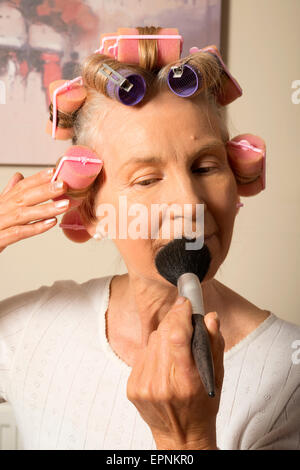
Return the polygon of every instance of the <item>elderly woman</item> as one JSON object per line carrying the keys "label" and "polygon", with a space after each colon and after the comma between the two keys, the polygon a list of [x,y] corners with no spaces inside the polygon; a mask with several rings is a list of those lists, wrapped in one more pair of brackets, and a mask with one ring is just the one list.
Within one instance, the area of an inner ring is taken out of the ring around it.
{"label": "elderly woman", "polygon": [[[211,252],[212,260],[202,285],[206,316],[205,323],[209,332],[216,376],[216,397],[207,397],[191,354],[192,322],[191,302],[178,296],[177,288],[159,275],[154,262],[156,254],[168,241],[161,238],[122,238],[117,235],[114,241],[127,266],[128,273],[92,279],[80,284],[71,280],[60,280],[48,285],[0,301],[0,395],[12,405],[25,449],[300,449],[300,370],[293,346],[300,337],[300,328],[255,305],[214,278],[229,251],[240,194],[246,194],[234,170],[237,164],[226,145],[229,139],[225,123],[215,99],[217,77],[205,91],[191,98],[182,99],[174,94],[158,80],[163,74],[162,69],[153,83],[148,98],[138,106],[126,106],[108,97],[97,88],[97,70],[104,57],[98,54],[87,58],[82,73],[88,92],[87,99],[76,118],[74,142],[92,147],[104,162],[103,168],[78,209],[90,238],[94,235],[101,220],[96,214],[97,207],[109,202],[116,211],[118,228],[120,196],[126,196],[128,205],[140,203],[150,210],[152,204],[205,204],[205,242]],[[67,186],[55,188],[50,183],[51,174],[44,171],[26,178],[17,173],[0,196],[0,248],[46,231],[56,224],[49,218],[66,212],[68,208],[56,208],[54,202],[40,203],[66,194]],[[205,71],[214,61],[199,55],[199,62]],[[254,175],[258,158],[252,165],[252,178],[257,186],[259,171]]]}

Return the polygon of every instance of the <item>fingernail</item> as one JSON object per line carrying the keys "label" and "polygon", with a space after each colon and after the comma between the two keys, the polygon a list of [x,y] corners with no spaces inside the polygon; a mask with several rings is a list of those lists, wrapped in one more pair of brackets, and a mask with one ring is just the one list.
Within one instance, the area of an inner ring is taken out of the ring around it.
{"label": "fingernail", "polygon": [[55,220],[56,222],[56,218],[49,218],[51,219],[46,219],[44,222],[44,224],[50,224],[54,222]]}
{"label": "fingernail", "polygon": [[175,304],[176,305],[183,304],[185,302],[186,298],[183,296],[179,296],[176,301]]}
{"label": "fingernail", "polygon": [[62,189],[63,187],[64,182],[62,181],[56,181],[52,183],[52,189],[55,191],[59,189]]}
{"label": "fingernail", "polygon": [[55,174],[54,173],[55,168],[52,168],[45,170],[44,173],[47,177],[48,176]]}
{"label": "fingernail", "polygon": [[68,199],[64,199],[62,200],[61,200],[55,203],[55,207],[58,208],[60,208],[68,206],[70,202]]}

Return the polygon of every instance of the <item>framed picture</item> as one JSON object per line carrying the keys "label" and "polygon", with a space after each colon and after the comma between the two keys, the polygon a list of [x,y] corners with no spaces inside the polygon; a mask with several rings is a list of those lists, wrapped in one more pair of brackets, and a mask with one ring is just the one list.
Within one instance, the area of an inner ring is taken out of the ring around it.
{"label": "framed picture", "polygon": [[49,114],[50,98],[48,88],[50,82],[60,79],[71,79],[76,77],[76,68],[85,57],[100,47],[100,34],[115,31],[120,27],[155,26],[178,28],[184,40],[181,57],[188,55],[191,46],[204,47],[213,43],[220,48],[221,8],[221,0],[134,0],[0,0],[0,124],[1,142],[0,165],[53,165],[66,148],[72,145],[71,141],[54,140],[45,130]]}

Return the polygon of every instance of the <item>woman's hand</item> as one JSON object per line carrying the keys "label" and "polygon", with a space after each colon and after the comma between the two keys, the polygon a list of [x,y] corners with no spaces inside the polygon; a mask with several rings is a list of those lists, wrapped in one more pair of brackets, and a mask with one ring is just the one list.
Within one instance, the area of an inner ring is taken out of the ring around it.
{"label": "woman's hand", "polygon": [[214,311],[204,316],[206,326],[209,332],[214,363],[216,394],[214,398],[209,397],[203,385],[196,367],[191,350],[191,341],[193,332],[191,303],[187,298],[184,303],[179,305],[175,303],[159,325],[158,329],[151,333],[147,346],[139,356],[134,365],[127,384],[127,397],[135,405],[143,419],[150,427],[158,449],[216,449],[216,417],[219,407],[224,371],[223,366],[224,340],[219,328],[220,325]]}
{"label": "woman's hand", "polygon": [[[228,141],[226,146],[227,148],[228,160],[236,179],[238,194],[246,197],[253,196],[265,189],[265,170],[266,146],[264,140],[255,135],[249,134],[241,134]],[[259,151],[251,150],[244,150],[243,147],[238,147],[231,142],[235,143],[243,140],[248,141],[251,146],[255,147]]]}
{"label": "woman's hand", "polygon": [[[64,183],[62,188],[56,190],[50,182],[55,169],[52,169],[52,173],[47,173],[48,170],[44,170],[26,178],[22,174],[18,173],[14,174],[0,195],[0,253],[9,245],[29,237],[45,232],[51,228],[56,224],[57,220],[55,216],[60,214],[67,210],[68,206],[57,208],[54,201],[40,205],[43,202],[61,195],[65,193],[68,185]],[[45,223],[48,218],[55,218],[49,224]]]}

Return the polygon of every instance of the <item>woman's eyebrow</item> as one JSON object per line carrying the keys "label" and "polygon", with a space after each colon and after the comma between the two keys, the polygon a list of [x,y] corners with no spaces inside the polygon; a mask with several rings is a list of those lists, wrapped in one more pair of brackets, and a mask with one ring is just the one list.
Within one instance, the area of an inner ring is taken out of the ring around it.
{"label": "woman's eyebrow", "polygon": [[[120,171],[129,166],[136,165],[138,166],[148,164],[163,164],[163,159],[159,156],[149,155],[149,156],[146,155],[138,157],[132,157],[119,168],[119,172]],[[191,154],[188,158],[189,160],[201,155],[206,152],[211,150],[215,150],[223,148],[225,151],[225,145],[223,141],[217,140],[203,145],[198,149]]]}

